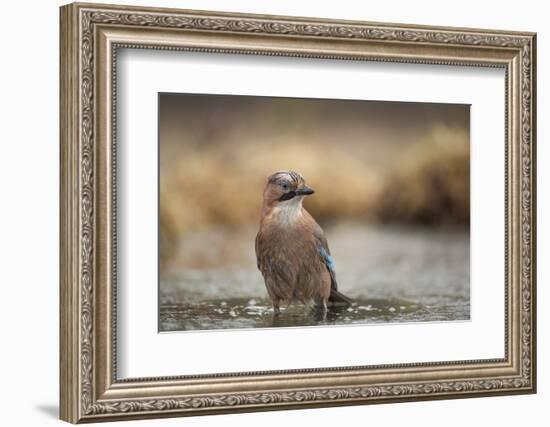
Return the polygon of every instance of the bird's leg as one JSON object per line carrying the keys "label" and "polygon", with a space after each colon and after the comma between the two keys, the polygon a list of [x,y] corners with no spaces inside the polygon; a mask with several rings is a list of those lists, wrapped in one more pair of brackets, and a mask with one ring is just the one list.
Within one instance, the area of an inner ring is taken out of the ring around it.
{"label": "bird's leg", "polygon": [[315,310],[316,307],[315,302],[316,301],[310,301],[304,305],[304,314],[306,314],[306,315],[311,312]]}
{"label": "bird's leg", "polygon": [[276,317],[280,315],[280,308],[278,300],[276,303],[274,300],[273,305],[273,316]]}
{"label": "bird's leg", "polygon": [[322,306],[322,320],[325,321],[327,316],[328,309],[327,304],[327,299],[323,299]]}
{"label": "bird's leg", "polygon": [[314,300],[313,309],[313,313],[316,319],[316,320],[325,321],[327,316],[328,308],[327,303],[327,299],[324,298],[320,296],[317,296]]}

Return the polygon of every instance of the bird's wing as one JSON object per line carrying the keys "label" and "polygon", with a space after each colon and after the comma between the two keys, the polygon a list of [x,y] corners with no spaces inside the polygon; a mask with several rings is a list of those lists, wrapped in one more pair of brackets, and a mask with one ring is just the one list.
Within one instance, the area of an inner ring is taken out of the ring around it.
{"label": "bird's wing", "polygon": [[333,259],[330,253],[330,251],[326,237],[323,231],[318,225],[314,231],[314,235],[316,242],[317,249],[320,256],[327,268],[331,277],[331,288],[337,291],[337,285],[335,268],[335,264]]}
{"label": "bird's wing", "polygon": [[354,302],[349,298],[338,291],[338,285],[336,279],[335,264],[329,250],[328,243],[323,231],[319,225],[314,232],[316,242],[319,255],[328,269],[331,279],[331,290],[329,300],[332,304],[336,304],[345,306],[349,306]]}
{"label": "bird's wing", "polygon": [[259,249],[261,236],[261,231],[256,235],[255,242],[255,250],[257,261],[257,267],[261,272],[261,268],[260,259],[261,259],[260,254],[260,247]]}

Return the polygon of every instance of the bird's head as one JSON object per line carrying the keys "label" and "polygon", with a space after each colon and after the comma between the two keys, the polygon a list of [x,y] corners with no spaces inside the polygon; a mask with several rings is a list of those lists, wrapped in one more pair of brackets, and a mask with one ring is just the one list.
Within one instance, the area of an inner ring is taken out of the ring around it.
{"label": "bird's head", "polygon": [[302,175],[294,171],[279,171],[269,176],[265,187],[263,196],[265,205],[273,207],[278,206],[301,204],[304,197],[313,194],[314,190],[306,185]]}

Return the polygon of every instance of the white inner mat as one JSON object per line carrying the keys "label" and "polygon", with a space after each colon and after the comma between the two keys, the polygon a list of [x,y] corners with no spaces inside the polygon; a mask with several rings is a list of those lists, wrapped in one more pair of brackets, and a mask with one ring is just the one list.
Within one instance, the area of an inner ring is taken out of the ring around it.
{"label": "white inner mat", "polygon": [[[504,238],[505,74],[503,69],[327,60],[124,49],[119,49],[117,64],[118,211],[118,377],[126,378],[365,365],[499,358],[504,357]],[[471,104],[471,321],[459,322],[340,326],[158,333],[158,279],[157,275],[158,223],[158,92],[224,94],[430,102]]]}

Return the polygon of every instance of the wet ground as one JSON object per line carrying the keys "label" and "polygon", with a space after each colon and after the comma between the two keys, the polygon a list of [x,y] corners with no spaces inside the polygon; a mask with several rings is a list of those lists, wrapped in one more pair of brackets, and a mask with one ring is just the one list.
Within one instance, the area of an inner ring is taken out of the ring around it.
{"label": "wet ground", "polygon": [[434,230],[414,228],[376,227],[349,224],[325,228],[336,265],[339,290],[354,300],[353,306],[330,310],[326,316],[311,307],[295,304],[283,308],[280,316],[274,318],[261,275],[256,268],[253,245],[255,230],[251,228],[231,231],[219,230],[199,233],[189,236],[179,249],[180,262],[160,282],[160,331],[179,331],[212,329],[255,328],[336,324],[415,322],[468,320],[470,316],[469,266],[469,236],[466,231],[452,230]]}

